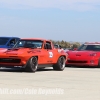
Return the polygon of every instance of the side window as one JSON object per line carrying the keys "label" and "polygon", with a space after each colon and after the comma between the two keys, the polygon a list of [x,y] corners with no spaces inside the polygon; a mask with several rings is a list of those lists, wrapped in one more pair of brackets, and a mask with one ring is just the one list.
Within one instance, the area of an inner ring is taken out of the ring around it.
{"label": "side window", "polygon": [[46,41],[46,43],[44,49],[50,49],[51,50],[52,49],[51,42]]}
{"label": "side window", "polygon": [[11,39],[8,44],[8,46],[14,46],[16,42],[16,39]]}

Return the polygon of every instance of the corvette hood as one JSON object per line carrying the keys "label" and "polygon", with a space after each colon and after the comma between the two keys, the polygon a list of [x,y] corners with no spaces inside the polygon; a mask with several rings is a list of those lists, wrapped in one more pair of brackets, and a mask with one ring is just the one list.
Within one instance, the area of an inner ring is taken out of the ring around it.
{"label": "corvette hood", "polygon": [[12,54],[17,55],[26,54],[31,52],[34,53],[38,52],[40,51],[36,49],[24,48],[15,48],[13,49],[9,49],[6,51],[5,52],[5,53],[10,54],[11,54],[14,55]]}

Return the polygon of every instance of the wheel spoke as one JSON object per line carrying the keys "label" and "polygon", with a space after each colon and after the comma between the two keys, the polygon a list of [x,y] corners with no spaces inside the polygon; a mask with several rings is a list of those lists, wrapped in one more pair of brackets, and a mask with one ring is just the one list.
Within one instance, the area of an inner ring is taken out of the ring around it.
{"label": "wheel spoke", "polygon": [[63,65],[63,58],[61,58],[60,61],[60,65]]}
{"label": "wheel spoke", "polygon": [[64,59],[62,58],[60,58],[60,65],[62,69],[65,65]]}
{"label": "wheel spoke", "polygon": [[37,64],[37,58],[34,57],[31,61],[32,65],[32,68],[35,68]]}

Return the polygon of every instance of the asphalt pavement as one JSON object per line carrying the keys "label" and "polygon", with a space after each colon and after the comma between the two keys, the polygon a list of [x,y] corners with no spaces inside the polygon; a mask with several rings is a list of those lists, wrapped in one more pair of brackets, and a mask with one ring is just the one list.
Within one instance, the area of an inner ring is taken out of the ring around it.
{"label": "asphalt pavement", "polygon": [[23,72],[19,69],[18,68],[14,69],[9,69],[1,68],[0,71],[0,100],[39,100],[61,100],[100,100],[100,68],[86,68],[70,67],[66,67],[64,71],[55,71],[51,68],[48,67],[48,68],[41,70],[36,71],[38,72],[33,73],[29,73]]}

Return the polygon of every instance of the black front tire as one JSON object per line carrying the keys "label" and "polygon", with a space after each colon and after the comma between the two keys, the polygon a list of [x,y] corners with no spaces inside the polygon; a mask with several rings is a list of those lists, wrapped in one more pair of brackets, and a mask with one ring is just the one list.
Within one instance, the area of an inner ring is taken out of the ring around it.
{"label": "black front tire", "polygon": [[31,57],[26,65],[25,70],[27,72],[36,72],[36,71],[38,67],[38,61],[37,57]]}
{"label": "black front tire", "polygon": [[96,67],[100,68],[100,57],[98,60],[98,66]]}
{"label": "black front tire", "polygon": [[65,69],[66,61],[65,57],[61,56],[61,58],[60,56],[56,64],[53,65],[53,69],[55,70],[62,71]]}

